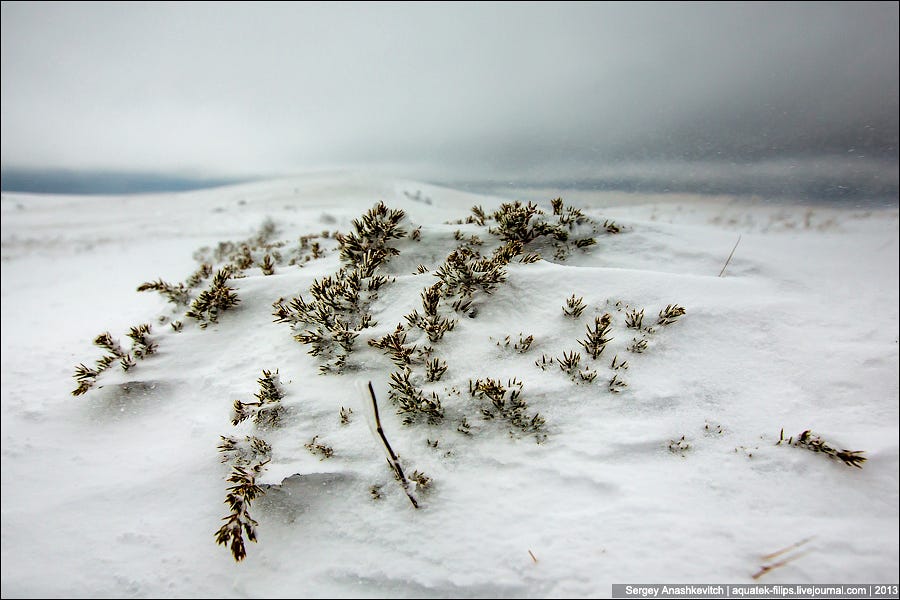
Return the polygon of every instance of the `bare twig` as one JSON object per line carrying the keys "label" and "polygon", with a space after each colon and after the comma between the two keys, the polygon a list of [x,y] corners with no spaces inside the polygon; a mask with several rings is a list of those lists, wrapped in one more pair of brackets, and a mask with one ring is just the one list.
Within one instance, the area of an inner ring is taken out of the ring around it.
{"label": "bare twig", "polygon": [[812,540],[812,537],[808,537],[804,539],[792,544],[785,547],[772,553],[765,555],[761,557],[762,560],[767,561],[775,558],[789,551],[799,547],[807,543]]}
{"label": "bare twig", "polygon": [[741,234],[739,237],[727,259],[723,267],[718,276],[721,277],[723,276],[727,267],[731,260],[738,245],[741,240]]}
{"label": "bare twig", "polygon": [[[758,571],[752,575],[752,579],[758,579],[770,571],[784,566],[808,553],[808,550],[791,554],[778,561],[761,565]],[[762,561],[769,561],[792,551],[804,545],[810,541],[813,537],[808,537],[768,554],[761,556]]]}
{"label": "bare twig", "polygon": [[758,571],[751,576],[754,580],[759,578],[770,571],[784,566],[808,553],[809,552],[802,552],[790,556],[774,563],[762,565]]}
{"label": "bare twig", "polygon": [[409,482],[404,473],[397,457],[390,445],[387,439],[381,424],[375,393],[371,381],[368,384],[368,389],[371,397],[376,427],[376,430],[389,456],[388,463],[395,472],[402,487],[414,508],[419,509],[419,504],[409,490]]}
{"label": "bare twig", "polygon": [[534,562],[537,563],[538,561],[538,560],[535,556],[529,548],[528,553]]}

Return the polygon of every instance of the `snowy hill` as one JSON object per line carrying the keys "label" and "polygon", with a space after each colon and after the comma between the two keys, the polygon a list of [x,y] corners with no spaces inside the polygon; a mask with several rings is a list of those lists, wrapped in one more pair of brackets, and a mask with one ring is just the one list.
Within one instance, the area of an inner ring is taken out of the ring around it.
{"label": "snowy hill", "polygon": [[[419,183],[344,173],[319,175],[181,194],[110,197],[2,195],[2,596],[409,597],[584,597],[609,595],[610,583],[687,582],[886,582],[897,579],[898,542],[898,211],[760,205],[733,199],[579,193],[554,207],[551,194],[521,223],[503,221],[526,204]],[[347,258],[352,225],[381,201],[403,219],[380,247],[398,251],[374,259],[358,297],[335,313],[349,321],[352,351],[330,344],[316,357],[300,338],[318,327],[292,298],[314,301],[309,289],[345,269],[336,286],[366,259]],[[234,466],[261,465],[255,482],[265,491],[249,505],[258,538],[240,564],[213,537],[231,511],[223,502]],[[213,322],[184,315],[226,264],[225,282],[240,302],[220,309]],[[135,364],[124,371],[117,355],[76,398],[75,366],[93,367],[105,352],[90,342],[106,331]],[[385,458],[364,384],[372,381],[386,435],[408,477],[415,510]],[[139,284],[184,282],[204,262],[210,265],[177,305]],[[429,315],[421,294],[439,282],[433,317],[452,328],[431,335],[406,315]],[[242,445],[247,436],[266,440],[267,452],[218,452],[224,435]],[[255,399],[265,372],[277,371],[279,398]],[[145,322],[151,329],[133,348],[126,333]],[[471,292],[451,288],[455,278],[478,280]],[[427,402],[411,409],[402,398],[420,392]],[[236,399],[251,417],[233,425]],[[541,223],[519,247],[513,235]],[[398,380],[407,369],[412,387],[401,393]],[[402,332],[398,349],[388,353],[389,337]],[[580,354],[579,365],[564,369],[571,352]],[[733,259],[718,276],[740,235]]]}

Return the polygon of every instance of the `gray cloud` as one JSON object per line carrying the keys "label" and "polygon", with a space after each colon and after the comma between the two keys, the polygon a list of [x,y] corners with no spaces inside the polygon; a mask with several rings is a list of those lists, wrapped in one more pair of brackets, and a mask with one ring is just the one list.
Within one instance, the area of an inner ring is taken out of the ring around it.
{"label": "gray cloud", "polygon": [[2,10],[2,163],[4,168],[108,169],[244,176],[347,163],[405,165],[426,172],[478,177],[607,172],[611,165],[670,164],[685,161],[732,164],[769,164],[772,160],[847,157],[896,172],[898,137],[898,9],[896,3],[802,4],[426,4],[239,4],[101,5],[4,3]]}

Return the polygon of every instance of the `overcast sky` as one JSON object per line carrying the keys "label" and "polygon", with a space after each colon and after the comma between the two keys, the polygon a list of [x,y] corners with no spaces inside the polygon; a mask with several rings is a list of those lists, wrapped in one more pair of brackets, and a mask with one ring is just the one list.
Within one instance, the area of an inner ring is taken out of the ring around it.
{"label": "overcast sky", "polygon": [[60,168],[178,173],[205,176],[254,176],[336,165],[394,165],[471,177],[602,173],[653,163],[677,170],[682,162],[769,165],[789,161],[834,165],[850,156],[869,165],[887,165],[896,173],[898,136],[898,4],[762,4],[424,4],[99,4],[3,3],[2,8],[2,168]]}

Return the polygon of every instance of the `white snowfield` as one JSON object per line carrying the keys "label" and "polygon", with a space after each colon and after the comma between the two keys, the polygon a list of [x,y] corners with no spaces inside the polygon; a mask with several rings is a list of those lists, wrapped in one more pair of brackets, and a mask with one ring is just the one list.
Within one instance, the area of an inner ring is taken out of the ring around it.
{"label": "white snowfield", "polygon": [[[444,396],[445,421],[405,425],[386,395],[393,363],[365,340],[390,333],[421,302],[419,295],[454,244],[454,230],[497,244],[484,227],[445,223],[466,217],[476,203],[490,213],[506,200],[413,182],[387,181],[350,173],[321,175],[180,194],[109,197],[2,195],[2,596],[16,597],[603,597],[614,583],[744,583],[756,581],[767,583],[889,583],[898,576],[898,210],[771,205],[735,199],[578,192],[562,199],[600,223],[610,219],[623,228],[561,262],[548,255],[534,264],[510,262],[507,280],[491,295],[476,295],[477,317],[460,316],[456,327],[432,346],[449,368],[435,389],[460,389]],[[398,241],[401,252],[383,270],[397,280],[385,286],[370,309],[377,324],[362,334],[344,375],[319,375],[319,362],[272,313],[273,301],[308,294],[312,280],[336,272],[341,263],[331,238],[324,257],[265,276],[255,267],[231,282],[242,302],[204,330],[188,317],[180,334],[158,317],[179,318],[160,294],[135,292],[145,280],[182,281],[196,269],[196,249],[253,236],[268,216],[278,225],[277,238],[294,242],[303,234],[351,230],[351,221],[380,201],[407,212],[406,230],[421,226],[421,241]],[[272,459],[259,482],[273,485],[251,505],[259,542],[247,544],[247,558],[239,564],[213,537],[222,522],[229,469],[216,449],[222,435],[260,435],[272,445]],[[91,340],[105,330],[124,343],[129,326],[150,322],[158,351],[127,371],[111,367],[84,396],[72,397],[74,368],[102,355]],[[545,417],[545,441],[483,417],[467,383],[478,378],[520,379],[529,411]],[[279,370],[287,415],[280,429],[259,433],[250,421],[231,426],[232,401],[252,401],[262,370]],[[395,480],[370,425],[371,410],[355,384],[371,380],[378,394],[384,430],[407,473],[419,469],[433,479],[430,489],[414,491],[423,508],[414,509]],[[643,308],[647,325],[670,303],[685,307],[686,315],[649,335],[645,353],[627,351],[637,333],[624,325],[626,307]],[[861,470],[802,447],[775,444],[783,427],[785,438],[809,429],[835,448],[866,451]],[[594,317],[611,314],[613,339],[596,362],[577,344]],[[599,376],[592,383],[575,382],[554,363],[542,371],[534,362],[575,350]],[[588,306],[578,319],[566,317],[561,308],[574,293]],[[325,460],[304,448],[315,437],[335,453]],[[521,336],[535,336],[527,353],[512,349]],[[615,394],[607,386],[614,373],[628,384]],[[718,276],[739,235],[741,240],[723,277]],[[611,370],[613,357],[628,360],[629,369]],[[549,213],[555,190],[537,203]],[[471,435],[457,430],[466,415]],[[341,425],[340,408],[353,409]]]}

